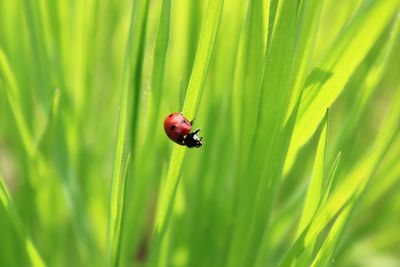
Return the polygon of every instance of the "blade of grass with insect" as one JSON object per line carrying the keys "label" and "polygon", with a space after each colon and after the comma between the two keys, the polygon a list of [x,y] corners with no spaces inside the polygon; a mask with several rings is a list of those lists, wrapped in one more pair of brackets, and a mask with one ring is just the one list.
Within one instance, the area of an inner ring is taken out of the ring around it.
{"label": "blade of grass with insect", "polygon": [[289,150],[288,157],[286,161],[285,172],[290,170],[298,150],[302,146],[309,140],[323,117],[326,107],[330,106],[340,94],[345,87],[345,85],[356,68],[362,61],[377,39],[387,26],[395,14],[399,7],[399,1],[383,0],[364,4],[355,15],[347,28],[334,42],[330,51],[319,66],[315,67],[308,77],[308,81],[306,85],[301,107]]}
{"label": "blade of grass with insect", "polygon": [[18,233],[20,241],[23,243],[22,247],[25,247],[31,263],[35,267],[42,267],[47,266],[42,259],[35,246],[25,232],[22,223],[19,218],[16,211],[13,203],[4,181],[3,177],[0,174],[0,201],[3,205],[8,213],[9,216]]}
{"label": "blade of grass with insect", "polygon": [[[209,2],[207,13],[202,28],[195,60],[182,111],[186,117],[194,117],[199,104],[206,77],[208,67],[218,29],[223,7],[223,0]],[[162,194],[159,196],[162,198],[161,205],[157,209],[156,221],[155,223],[154,230],[155,254],[157,255],[166,229],[168,226],[168,220],[175,198],[176,191],[179,181],[180,171],[186,148],[174,144],[172,152],[165,185]]]}
{"label": "blade of grass with insect", "polygon": [[[317,266],[324,265],[363,266],[371,262],[381,266],[399,261],[397,228],[400,211],[399,151],[400,147],[398,93],[400,61],[399,56],[400,0],[302,0],[244,0],[173,1],[167,0],[122,1],[102,0],[70,1],[23,1],[0,1],[0,170],[5,180],[0,180],[0,266],[143,266],[199,267],[206,266]],[[203,148],[187,150],[170,141],[163,131],[162,120],[173,111],[180,111],[202,129]],[[329,106],[329,129],[323,116]],[[323,138],[329,133],[329,141]]]}
{"label": "blade of grass with insect", "polygon": [[[188,87],[182,113],[183,112],[187,117],[194,117],[198,105],[205,80],[208,66],[214,43],[222,10],[223,1],[210,1],[206,18],[202,29],[202,33],[200,38],[199,47],[190,81]],[[167,214],[171,207],[174,197],[179,175],[180,167],[182,163],[185,150],[185,148],[175,145],[174,145],[171,157],[165,188],[162,195],[165,202],[162,202],[159,210],[155,227],[155,235],[159,234],[166,228],[166,220]]]}

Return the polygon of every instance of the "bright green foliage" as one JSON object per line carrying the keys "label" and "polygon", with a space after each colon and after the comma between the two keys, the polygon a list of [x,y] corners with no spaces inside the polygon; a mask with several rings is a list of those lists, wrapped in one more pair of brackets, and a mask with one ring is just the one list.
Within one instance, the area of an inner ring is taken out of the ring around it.
{"label": "bright green foliage", "polygon": [[[138,1],[86,0],[28,1],[0,1],[0,266],[170,266],[177,267],[224,266],[231,267],[254,266],[400,266],[399,246],[400,206],[400,0],[206,0],[198,1],[144,0]],[[199,149],[191,149],[172,143],[164,133],[163,120],[168,114],[181,110],[188,119],[195,119],[193,129],[201,128],[204,145]]]}

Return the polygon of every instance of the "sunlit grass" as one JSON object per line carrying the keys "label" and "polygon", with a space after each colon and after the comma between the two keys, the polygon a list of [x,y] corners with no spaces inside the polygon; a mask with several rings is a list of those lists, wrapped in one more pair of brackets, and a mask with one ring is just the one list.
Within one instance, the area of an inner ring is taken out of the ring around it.
{"label": "sunlit grass", "polygon": [[[0,1],[0,266],[271,266],[400,266],[399,234],[400,220],[400,0],[314,0],[294,1],[290,0],[118,1],[105,0],[43,1]],[[199,149],[189,149],[172,143],[163,132],[163,121],[166,115],[180,110],[201,129],[204,145]]]}

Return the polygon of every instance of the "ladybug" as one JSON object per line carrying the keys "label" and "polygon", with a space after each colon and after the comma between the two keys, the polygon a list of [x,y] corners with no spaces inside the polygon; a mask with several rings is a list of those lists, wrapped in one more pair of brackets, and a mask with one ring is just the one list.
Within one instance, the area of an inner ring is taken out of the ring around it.
{"label": "ladybug", "polygon": [[199,129],[191,133],[193,121],[194,120],[190,121],[184,117],[182,113],[175,112],[175,113],[170,114],[165,118],[164,123],[164,129],[168,137],[177,144],[191,148],[195,147],[198,148],[202,146],[202,136],[200,139],[196,134],[201,130]]}

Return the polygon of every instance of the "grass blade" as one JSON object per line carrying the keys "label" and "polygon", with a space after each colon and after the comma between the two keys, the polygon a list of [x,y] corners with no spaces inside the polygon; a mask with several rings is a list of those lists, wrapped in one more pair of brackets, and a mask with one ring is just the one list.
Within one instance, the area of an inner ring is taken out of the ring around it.
{"label": "grass blade", "polygon": [[346,223],[347,223],[352,209],[353,205],[349,205],[341,212],[336,220],[329,233],[327,237],[326,237],[322,246],[315,257],[315,258],[311,265],[313,267],[324,266],[328,266],[332,257]]}
{"label": "grass blade", "polygon": [[21,97],[18,88],[18,84],[8,62],[6,56],[0,48],[0,81],[4,82],[6,96],[11,107],[18,130],[21,137],[22,143],[30,159],[33,157],[37,150],[35,143],[34,143],[32,135],[29,130],[24,115],[22,107],[20,105],[21,101]]}
{"label": "grass blade", "polygon": [[125,201],[125,190],[126,186],[128,161],[129,158],[126,154],[126,148],[128,145],[127,137],[129,126],[129,113],[131,109],[129,102],[131,94],[131,81],[133,66],[136,63],[138,56],[136,52],[134,58],[135,62],[132,62],[132,54],[137,51],[132,51],[134,25],[135,19],[135,3],[132,1],[130,24],[126,49],[125,60],[121,85],[120,102],[115,151],[109,203],[108,232],[107,266],[119,266],[121,234]]}
{"label": "grass blade", "polygon": [[5,184],[2,176],[0,174],[0,202],[5,208],[9,216],[19,235],[20,240],[24,243],[23,247],[25,247],[29,256],[32,266],[37,267],[42,267],[47,266],[42,259],[35,246],[25,232],[23,225],[18,216],[9,193]]}
{"label": "grass blade", "polygon": [[325,158],[327,141],[328,119],[328,110],[325,116],[325,120],[319,140],[315,160],[314,165],[307,192],[302,214],[296,235],[300,235],[311,221],[318,207],[321,202],[325,172],[324,168],[325,162]]}

